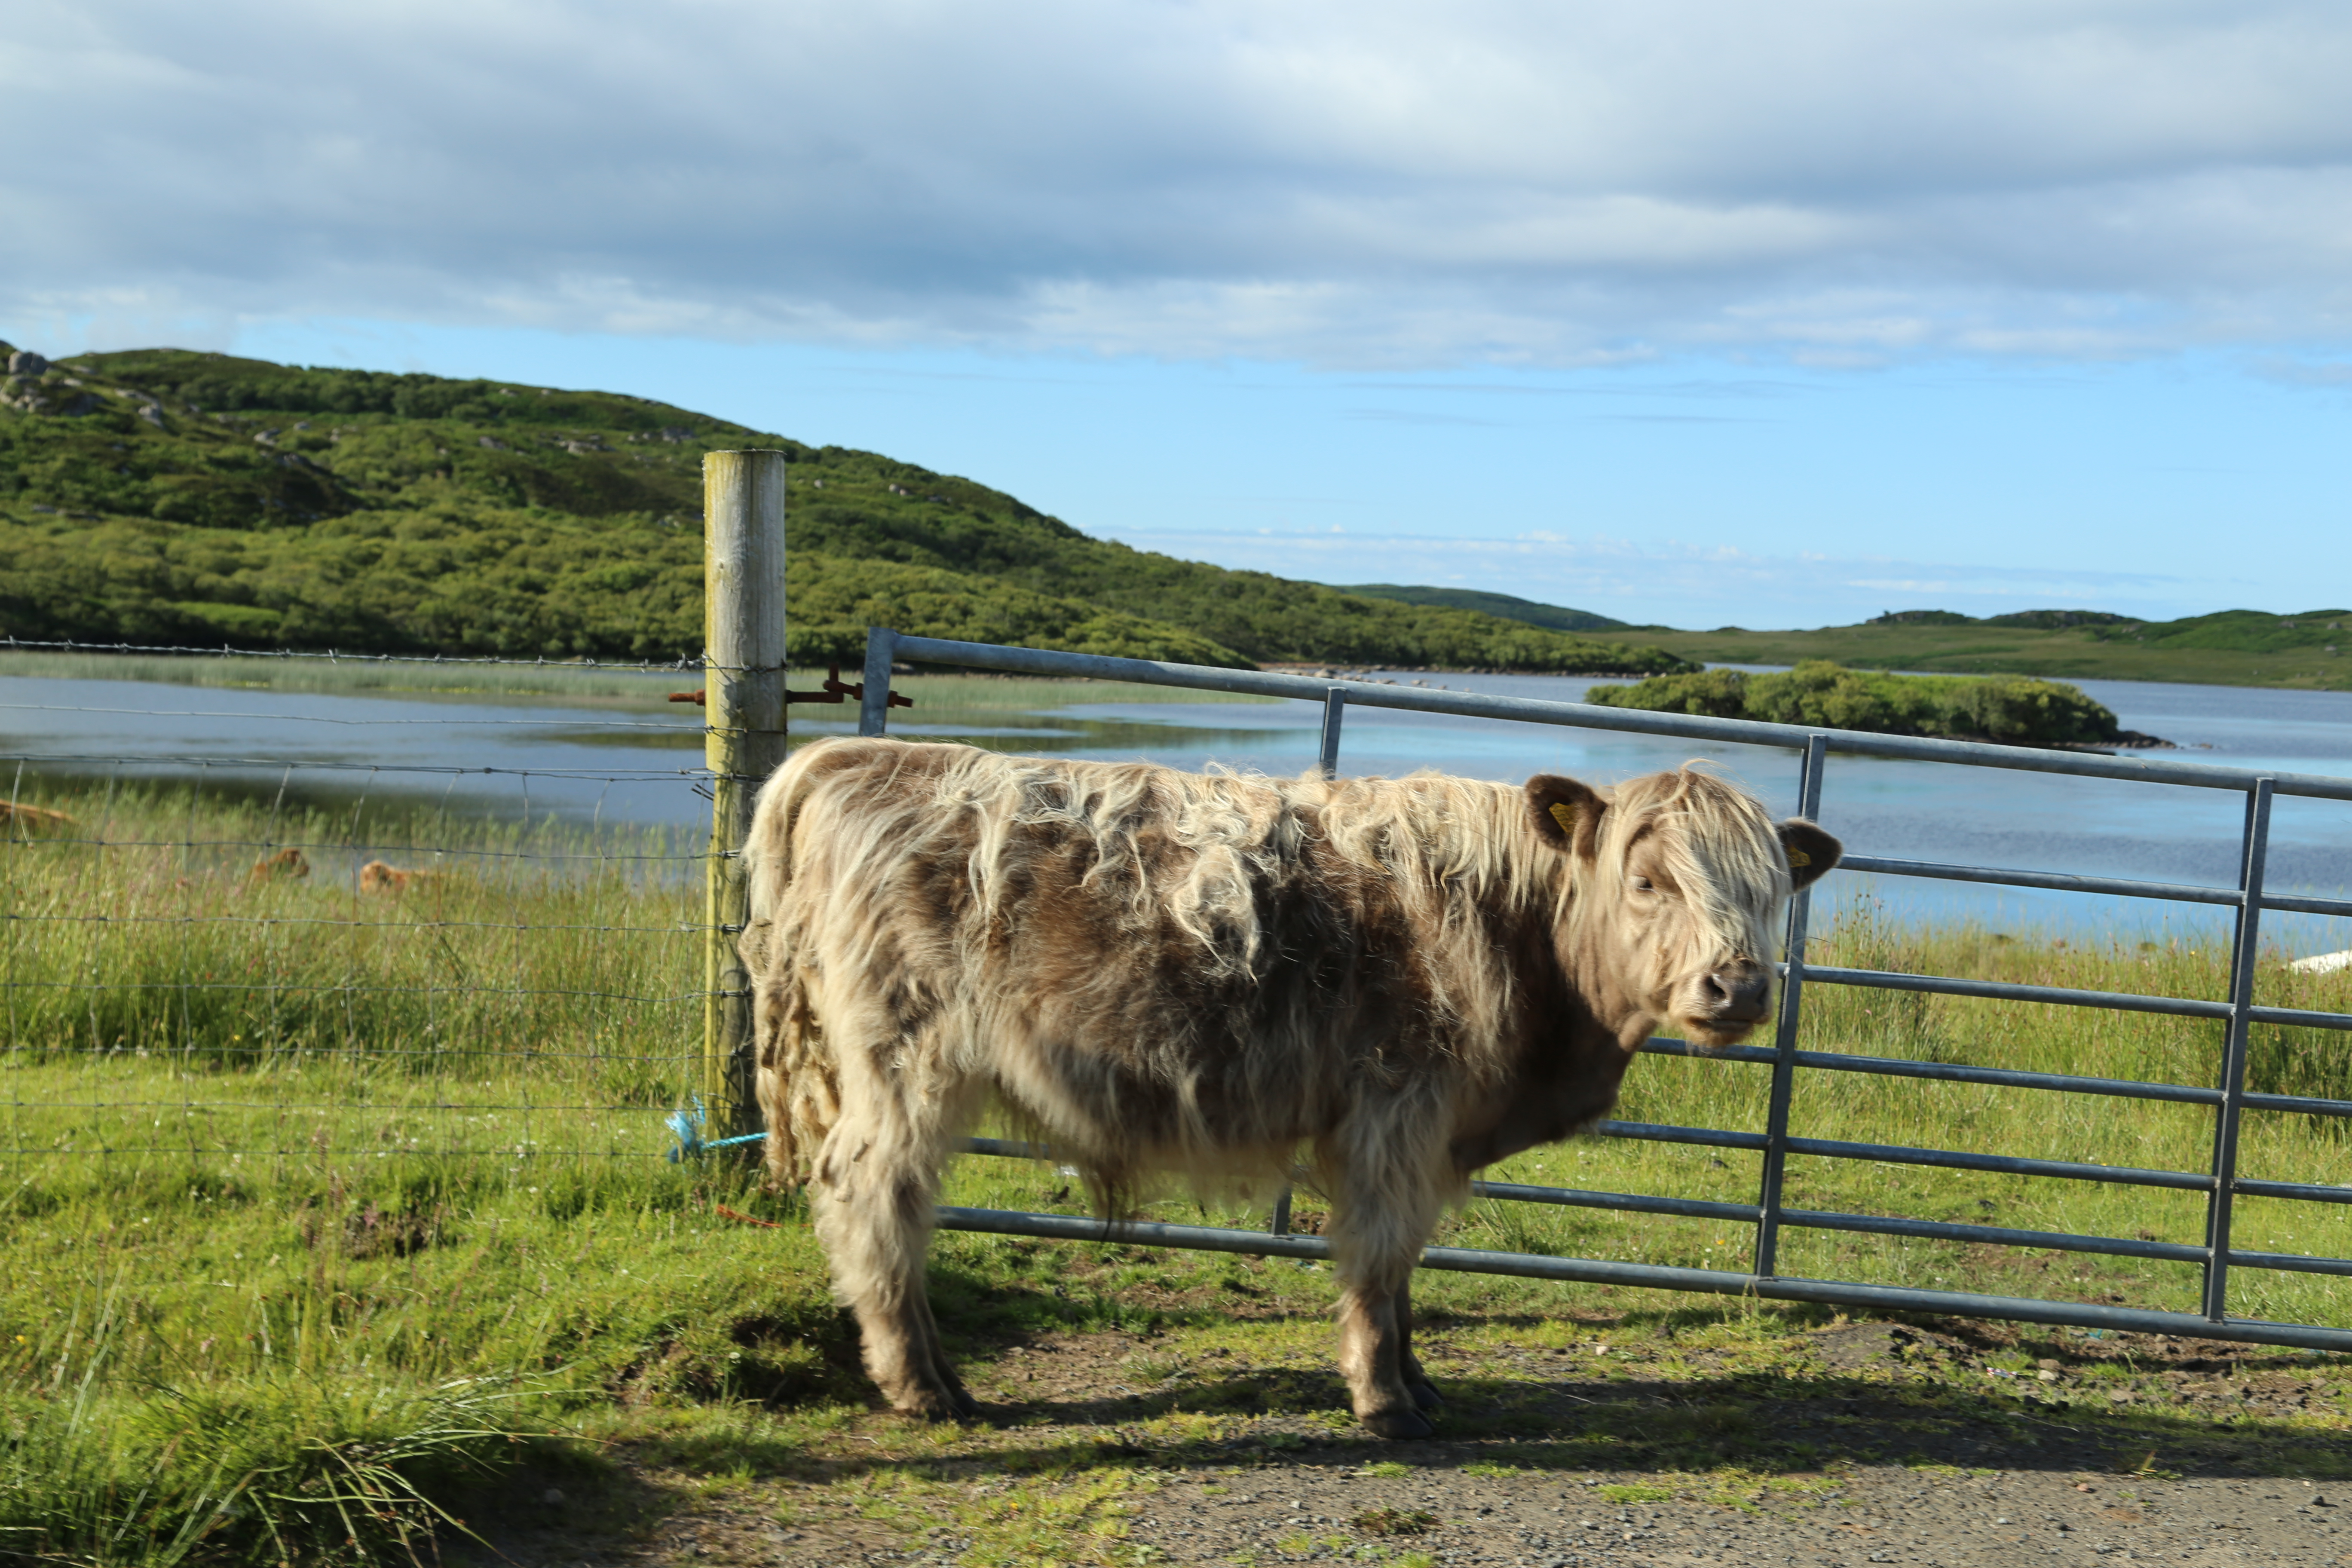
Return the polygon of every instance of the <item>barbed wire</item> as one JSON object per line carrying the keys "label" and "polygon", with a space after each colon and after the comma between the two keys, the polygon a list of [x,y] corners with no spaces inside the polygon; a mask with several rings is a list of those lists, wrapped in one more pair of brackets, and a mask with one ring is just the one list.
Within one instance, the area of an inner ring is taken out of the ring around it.
{"label": "barbed wire", "polygon": [[32,914],[0,910],[0,919],[30,922],[75,923],[125,925],[152,924],[205,924],[277,926],[314,925],[344,929],[405,931],[426,927],[457,930],[489,930],[575,931],[592,931],[607,933],[675,935],[733,930],[730,927],[696,923],[635,925],[517,922],[436,919],[429,921],[353,921],[315,916],[273,915],[239,915],[177,916]]}
{"label": "barbed wire", "polygon": [[184,1156],[193,1151],[205,1155],[280,1159],[294,1155],[368,1154],[377,1159],[560,1159],[567,1161],[599,1159],[667,1161],[672,1144],[646,1150],[567,1147],[556,1151],[536,1147],[525,1152],[508,1144],[459,1147],[367,1149],[357,1145],[320,1150],[309,1143],[244,1147],[215,1146],[185,1142],[171,1143],[105,1144],[93,1148],[21,1148],[10,1152],[14,1156],[104,1157],[147,1154]]}
{"label": "barbed wire", "polygon": [[720,776],[706,767],[604,771],[549,766],[526,768],[447,764],[355,763],[329,760],[222,756],[197,754],[131,757],[89,753],[10,752],[0,755],[0,765],[13,763],[145,767],[163,765],[196,768],[223,767],[265,767],[292,770],[396,774],[417,773],[438,777],[459,777],[478,774],[523,778],[542,777],[580,782],[660,782],[677,779],[704,781]]}
{"label": "barbed wire", "polygon": [[[495,1102],[455,1102],[404,1109],[439,1111],[461,1111],[478,1115],[553,1112],[610,1114],[614,1107],[593,1104]],[[192,1110],[192,1103],[179,1100],[46,1101],[48,1108],[61,1110],[169,1111]],[[337,1102],[205,1101],[200,1109],[219,1110],[268,1111],[294,1110],[330,1110],[341,1108]]]}
{"label": "barbed wire", "polygon": [[224,848],[239,850],[295,848],[322,856],[333,854],[394,854],[488,860],[673,861],[684,864],[713,858],[709,848],[663,851],[513,849],[403,843],[376,840],[282,838],[251,839],[215,838],[90,838],[44,830],[38,838],[10,837],[0,824],[0,843],[96,848]]}
{"label": "barbed wire", "polygon": [[[22,1047],[29,1054],[49,1057],[138,1057],[152,1060],[166,1060],[194,1056],[207,1059],[238,1056],[259,1061],[277,1061],[290,1058],[320,1059],[347,1053],[329,1047],[266,1044],[258,1046],[184,1047],[54,1045]],[[664,1049],[632,1052],[609,1049],[562,1050],[542,1047],[519,1052],[435,1045],[417,1047],[382,1047],[367,1051],[369,1058],[463,1060],[506,1055],[528,1055],[532,1060],[613,1062],[675,1060],[675,1053]],[[236,1109],[231,1102],[175,1100],[153,1102],[188,1110]],[[420,1110],[474,1110],[481,1108],[466,1101],[442,1101],[409,1107]],[[308,1103],[329,1108],[331,1102],[271,1101],[244,1109],[282,1109]],[[643,1107],[605,1105],[579,1108],[613,1111],[639,1110]],[[41,1101],[47,1107],[70,1107],[75,1101]],[[700,1001],[706,994],[694,991],[679,1000]],[[19,1109],[32,1102],[16,1100]]]}
{"label": "barbed wire", "polygon": [[87,642],[76,639],[51,640],[8,637],[0,640],[0,651],[18,651],[247,659],[285,662],[315,661],[335,664],[457,668],[478,667],[624,674],[772,674],[790,668],[814,668],[825,659],[772,665],[735,666],[718,663],[704,656],[682,656],[673,660],[523,658],[499,655],[392,654],[338,650],[257,649],[222,646]]}
{"label": "barbed wire", "polygon": [[712,666],[700,658],[682,657],[673,661],[609,661],[592,658],[550,661],[542,656],[528,658],[492,655],[475,656],[372,654],[334,650],[252,649],[229,646],[163,645],[7,638],[0,646],[8,650],[71,652],[291,660],[319,660],[334,663],[384,664],[432,666],[490,666],[631,673],[678,673],[734,667]]}
{"label": "barbed wire", "polygon": [[72,982],[13,979],[0,984],[0,989],[21,991],[54,990],[58,991],[183,993],[240,992],[290,995],[328,995],[361,993],[387,995],[446,995],[457,993],[502,997],[561,997],[623,1001],[658,1005],[701,999],[711,993],[700,988],[667,994],[650,994],[567,987],[519,987],[484,984],[456,986],[310,984],[278,981],[238,982],[186,980]]}
{"label": "barbed wire", "polygon": [[643,729],[698,735],[706,732],[706,725],[584,717],[575,720],[488,719],[456,717],[424,719],[347,719],[323,715],[194,710],[161,710],[99,707],[76,705],[0,702],[0,710],[76,712],[144,717],[236,719],[271,722],[316,723],[352,727],[424,726],[436,727],[537,727],[572,729]]}

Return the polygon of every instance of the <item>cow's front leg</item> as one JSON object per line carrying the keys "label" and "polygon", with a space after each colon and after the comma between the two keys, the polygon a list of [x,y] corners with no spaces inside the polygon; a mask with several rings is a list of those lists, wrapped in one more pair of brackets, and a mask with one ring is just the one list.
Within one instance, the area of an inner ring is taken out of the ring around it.
{"label": "cow's front leg", "polygon": [[1435,1184],[1423,1175],[1434,1162],[1415,1161],[1413,1130],[1388,1125],[1366,1127],[1360,1139],[1334,1138],[1322,1147],[1323,1166],[1337,1174],[1328,1236],[1343,1289],[1339,1309],[1339,1363],[1358,1420],[1378,1436],[1397,1439],[1428,1437],[1435,1429],[1423,1409],[1435,1398],[1411,1352],[1409,1279],[1440,1207]]}
{"label": "cow's front leg", "polygon": [[1403,1369],[1408,1353],[1399,1322],[1399,1293],[1396,1289],[1367,1289],[1351,1285],[1342,1294],[1339,1311],[1340,1338],[1339,1366],[1348,1384],[1355,1415],[1369,1430],[1386,1439],[1424,1438],[1435,1431],[1406,1381]]}

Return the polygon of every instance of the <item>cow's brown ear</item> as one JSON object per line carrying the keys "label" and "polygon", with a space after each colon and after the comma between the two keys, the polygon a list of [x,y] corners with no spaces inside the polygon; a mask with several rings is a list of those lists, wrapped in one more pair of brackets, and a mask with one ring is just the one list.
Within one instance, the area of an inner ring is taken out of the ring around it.
{"label": "cow's brown ear", "polygon": [[1557,848],[1588,860],[1594,857],[1607,802],[1597,792],[1577,780],[1556,775],[1538,775],[1528,781],[1525,790],[1530,821],[1538,837]]}
{"label": "cow's brown ear", "polygon": [[1801,818],[1789,818],[1780,825],[1778,833],[1790,866],[1793,890],[1806,888],[1835,867],[1843,856],[1843,843],[1814,824]]}

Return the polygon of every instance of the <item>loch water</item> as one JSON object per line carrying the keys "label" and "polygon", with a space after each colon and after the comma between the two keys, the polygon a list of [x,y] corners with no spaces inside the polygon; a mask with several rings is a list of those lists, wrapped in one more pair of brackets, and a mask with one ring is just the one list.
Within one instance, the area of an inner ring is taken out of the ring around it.
{"label": "loch water", "polygon": [[[195,779],[210,790],[365,813],[396,804],[483,815],[667,828],[686,842],[709,818],[697,785],[701,762],[700,710],[664,702],[680,676],[648,677],[641,698],[464,697],[235,689],[139,680],[0,676],[0,794],[27,775],[83,782]],[[1832,755],[1820,819],[1859,854],[2231,887],[2235,884],[2245,797],[2240,792]],[[1316,757],[1321,709],[1305,701],[1096,701],[1058,706],[892,712],[893,731],[1034,754],[1149,759],[1190,768],[1216,764],[1277,773],[1303,771]],[[1347,711],[1339,759],[1345,774],[1396,774],[1424,768],[1511,782],[1545,771],[1601,783],[1702,757],[1750,784],[1780,811],[1794,809],[1797,760],[1791,752],[1359,707]],[[2180,749],[2143,754],[2255,770],[2352,776],[2352,694],[2084,680],[2126,727],[2167,738]],[[1966,918],[1989,924],[2220,936],[2227,914],[2204,907],[1845,874],[1832,879],[1839,902],[1881,906],[1896,917]],[[2352,803],[2280,797],[2275,806],[2267,884],[2276,891],[2352,897]],[[1543,677],[1393,675],[1399,682],[1574,702],[1592,682]],[[2352,921],[2270,914],[2263,922],[2270,943],[2290,953],[2352,948]],[[796,738],[852,731],[851,708],[794,708]]]}

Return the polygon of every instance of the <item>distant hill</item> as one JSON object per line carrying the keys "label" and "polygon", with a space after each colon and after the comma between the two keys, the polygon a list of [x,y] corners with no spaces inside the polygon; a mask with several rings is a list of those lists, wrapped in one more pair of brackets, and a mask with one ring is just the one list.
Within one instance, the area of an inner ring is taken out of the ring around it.
{"label": "distant hill", "polygon": [[1808,659],[1831,659],[1848,668],[1931,672],[2023,674],[2065,679],[2108,679],[2352,690],[2352,610],[2321,609],[2284,616],[2251,610],[2230,610],[2170,621],[2145,621],[2107,612],[2062,609],[2016,612],[1980,619],[1938,609],[1893,612],[1857,626],[1792,631],[1753,631],[1729,626],[1708,632],[1645,631],[1643,637],[1692,659],[1711,663],[1792,665]]}
{"label": "distant hill", "polygon": [[1580,610],[1538,603],[1506,595],[1473,590],[1420,585],[1360,584],[1340,588],[1341,592],[1411,605],[1465,609],[1559,631],[1578,632],[1637,629],[1622,621]]}
{"label": "distant hill", "polygon": [[1227,665],[1291,662],[1650,675],[1689,668],[1675,656],[1444,605],[1407,604],[1155,554],[1092,537],[989,487],[866,451],[810,446],[636,396],[415,374],[289,366],[211,353],[163,349],[77,356],[0,385],[0,634],[17,637],[593,658],[691,658],[701,648],[700,457],[713,447],[776,447],[790,456],[789,634],[795,660],[855,659],[868,623],[929,635]]}

